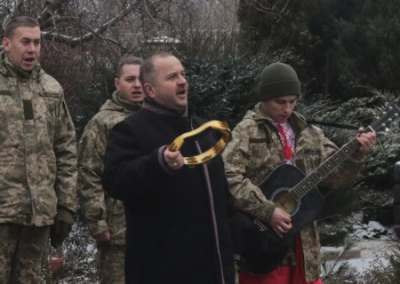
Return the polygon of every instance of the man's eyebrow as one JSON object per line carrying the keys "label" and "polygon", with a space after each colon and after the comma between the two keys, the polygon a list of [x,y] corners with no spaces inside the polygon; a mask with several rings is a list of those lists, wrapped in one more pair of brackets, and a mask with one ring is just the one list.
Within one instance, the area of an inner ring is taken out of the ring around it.
{"label": "man's eyebrow", "polygon": [[185,70],[183,69],[178,69],[180,70],[175,70],[170,73],[171,74],[185,74]]}
{"label": "man's eyebrow", "polygon": [[175,75],[181,72],[177,71],[173,71],[169,73],[168,72],[167,77],[169,77]]}
{"label": "man's eyebrow", "polygon": [[41,38],[35,38],[23,37],[22,40],[37,41],[41,41]]}

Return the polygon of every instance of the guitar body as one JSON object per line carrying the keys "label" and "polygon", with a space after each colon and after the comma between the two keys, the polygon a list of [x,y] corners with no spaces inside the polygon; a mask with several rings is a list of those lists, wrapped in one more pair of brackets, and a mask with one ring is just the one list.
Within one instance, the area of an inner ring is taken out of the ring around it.
{"label": "guitar body", "polygon": [[273,270],[281,264],[288,251],[294,244],[294,237],[305,225],[316,219],[323,213],[325,205],[324,199],[316,187],[311,189],[300,201],[296,201],[290,194],[290,189],[303,180],[305,176],[297,167],[290,165],[281,165],[274,170],[259,186],[266,197],[275,202],[276,206],[291,214],[293,228],[282,238],[276,235],[274,231],[266,224],[262,224],[259,220],[245,213],[238,212],[233,223],[233,231],[237,239],[233,239],[240,258],[238,264],[242,270],[255,274],[265,274]]}

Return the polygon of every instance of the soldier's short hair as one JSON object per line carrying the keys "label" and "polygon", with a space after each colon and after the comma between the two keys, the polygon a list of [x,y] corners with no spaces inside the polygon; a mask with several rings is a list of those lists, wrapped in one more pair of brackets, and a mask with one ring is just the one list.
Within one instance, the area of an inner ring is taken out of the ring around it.
{"label": "soldier's short hair", "polygon": [[116,74],[117,78],[121,78],[119,77],[123,74],[122,73],[123,66],[128,64],[131,65],[141,65],[143,61],[141,58],[133,56],[134,55],[128,54],[123,56],[122,56],[119,61]]}
{"label": "soldier's short hair", "polygon": [[151,56],[145,59],[142,64],[140,68],[140,75],[139,77],[142,85],[144,86],[145,82],[146,83],[152,82],[153,79],[155,74],[154,63],[154,59],[159,58],[163,58],[173,56],[175,56],[169,53],[159,53]]}
{"label": "soldier's short hair", "polygon": [[40,27],[40,26],[39,22],[35,19],[27,16],[17,16],[12,18],[6,26],[4,33],[4,37],[8,38],[12,38],[14,34],[15,29],[19,28],[20,27],[30,27],[28,28]]}

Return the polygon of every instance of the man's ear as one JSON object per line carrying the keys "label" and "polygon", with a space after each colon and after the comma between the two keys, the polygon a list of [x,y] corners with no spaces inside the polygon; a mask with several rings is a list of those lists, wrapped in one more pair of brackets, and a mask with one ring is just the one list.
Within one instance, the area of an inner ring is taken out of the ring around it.
{"label": "man's ear", "polygon": [[118,78],[114,78],[114,83],[115,87],[119,92],[119,79]]}
{"label": "man's ear", "polygon": [[2,45],[4,50],[8,52],[10,49],[11,44],[9,39],[5,37],[2,39]]}
{"label": "man's ear", "polygon": [[145,83],[143,87],[144,90],[147,95],[152,99],[156,98],[155,97],[155,93],[154,88],[151,84],[147,83]]}

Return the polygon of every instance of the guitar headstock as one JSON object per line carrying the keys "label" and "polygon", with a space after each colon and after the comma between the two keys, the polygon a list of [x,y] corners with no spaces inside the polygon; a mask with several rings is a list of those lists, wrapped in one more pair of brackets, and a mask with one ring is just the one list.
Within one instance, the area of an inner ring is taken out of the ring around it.
{"label": "guitar headstock", "polygon": [[377,132],[382,130],[387,131],[389,130],[388,127],[395,119],[399,118],[400,114],[400,108],[398,104],[400,99],[396,99],[391,103],[386,103],[386,106],[383,113],[382,112],[382,117],[378,117],[377,120],[372,123],[368,128],[373,131]]}

